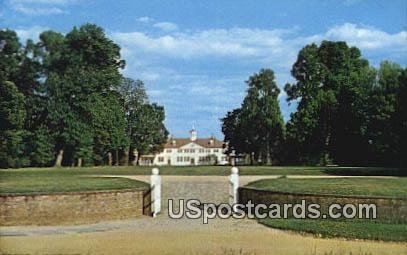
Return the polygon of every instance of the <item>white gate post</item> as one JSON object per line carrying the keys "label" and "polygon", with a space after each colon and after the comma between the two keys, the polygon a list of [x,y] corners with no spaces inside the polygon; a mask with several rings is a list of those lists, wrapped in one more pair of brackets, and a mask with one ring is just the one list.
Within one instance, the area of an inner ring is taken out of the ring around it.
{"label": "white gate post", "polygon": [[157,168],[153,168],[152,170],[152,174],[150,179],[151,195],[151,200],[152,207],[153,217],[156,217],[157,215],[161,210],[161,176],[159,176],[159,169]]}
{"label": "white gate post", "polygon": [[232,167],[231,170],[231,175],[229,176],[230,192],[229,203],[232,205],[238,203],[238,195],[239,179],[238,168],[236,167]]}

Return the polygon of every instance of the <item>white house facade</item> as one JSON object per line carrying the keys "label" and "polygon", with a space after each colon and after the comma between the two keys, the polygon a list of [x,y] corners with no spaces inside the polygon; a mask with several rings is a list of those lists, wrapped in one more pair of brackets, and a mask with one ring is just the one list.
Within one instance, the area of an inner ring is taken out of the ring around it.
{"label": "white house facade", "polygon": [[180,166],[203,165],[225,165],[229,163],[225,151],[223,142],[218,140],[213,136],[206,138],[198,138],[196,129],[191,129],[189,138],[169,138],[161,152],[154,155],[141,155],[139,162],[140,165],[153,165],[162,166],[167,165]]}

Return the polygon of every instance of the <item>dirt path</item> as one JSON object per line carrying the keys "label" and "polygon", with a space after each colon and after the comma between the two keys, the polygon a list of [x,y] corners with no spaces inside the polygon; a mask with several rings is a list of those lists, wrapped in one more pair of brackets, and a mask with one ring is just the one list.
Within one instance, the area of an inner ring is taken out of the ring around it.
{"label": "dirt path", "polygon": [[[394,243],[363,241],[349,241],[338,239],[323,239],[273,229],[265,227],[252,220],[241,220],[231,219],[225,220],[215,219],[206,225],[202,225],[202,220],[193,220],[185,219],[175,220],[167,217],[167,198],[180,199],[196,198],[204,202],[211,202],[215,203],[226,202],[228,194],[227,177],[217,176],[162,176],[163,212],[158,218],[143,217],[131,220],[106,222],[88,225],[70,226],[36,227],[4,227],[0,229],[0,253],[9,254],[240,254],[311,254],[365,255],[370,254],[407,254],[407,245],[402,243]],[[241,185],[254,180],[266,177],[262,176],[241,176]],[[148,181],[149,176],[136,176],[131,178]]]}

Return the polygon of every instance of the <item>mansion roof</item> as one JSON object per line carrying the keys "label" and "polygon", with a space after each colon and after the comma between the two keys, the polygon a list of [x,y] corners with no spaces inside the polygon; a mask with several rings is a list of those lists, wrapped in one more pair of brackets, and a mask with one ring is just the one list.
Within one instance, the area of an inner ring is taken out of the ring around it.
{"label": "mansion roof", "polygon": [[194,140],[191,140],[191,138],[172,138],[168,139],[168,140],[164,146],[164,148],[179,148],[187,144],[191,143],[195,143],[205,148],[223,148],[224,142],[220,141],[213,137],[209,137],[211,138],[198,138]]}

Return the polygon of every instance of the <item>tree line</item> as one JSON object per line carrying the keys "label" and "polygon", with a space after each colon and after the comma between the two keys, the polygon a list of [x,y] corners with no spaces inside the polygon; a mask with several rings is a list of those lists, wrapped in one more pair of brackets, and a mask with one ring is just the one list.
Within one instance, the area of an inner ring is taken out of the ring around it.
{"label": "tree line", "polygon": [[65,35],[54,31],[46,31],[40,34],[38,43],[28,39],[25,45],[21,44],[15,30],[0,30],[0,168],[34,166],[68,166],[128,164],[138,159],[137,155],[158,151],[167,138],[168,132],[164,124],[165,113],[163,107],[149,101],[142,81],[123,77],[120,70],[125,67],[125,61],[121,59],[119,46],[107,37],[102,28],[92,24],[88,24],[75,28]]}
{"label": "tree line", "polygon": [[263,69],[249,77],[247,93],[240,107],[229,112],[222,120],[222,129],[230,152],[234,151],[237,155],[245,155],[252,164],[285,164],[328,165],[332,164],[345,165],[362,165],[407,166],[407,69],[394,62],[383,61],[377,69],[371,66],[367,60],[362,57],[359,48],[350,47],[344,42],[323,41],[320,45],[310,44],[301,49],[292,68],[291,73],[295,81],[284,86],[288,102],[297,104],[297,110],[292,113],[288,122],[284,123],[278,103],[279,88],[276,83],[273,71],[269,69]]}

